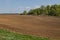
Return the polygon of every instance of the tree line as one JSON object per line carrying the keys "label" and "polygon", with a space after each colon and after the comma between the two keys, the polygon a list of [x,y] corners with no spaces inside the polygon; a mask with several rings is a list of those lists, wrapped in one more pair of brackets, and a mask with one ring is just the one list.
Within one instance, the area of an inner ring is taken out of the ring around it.
{"label": "tree line", "polygon": [[60,5],[54,4],[56,5],[50,5],[44,6],[43,4],[40,8],[30,9],[27,13],[26,9],[22,14],[23,15],[41,15],[45,16],[43,15],[52,16],[60,16]]}

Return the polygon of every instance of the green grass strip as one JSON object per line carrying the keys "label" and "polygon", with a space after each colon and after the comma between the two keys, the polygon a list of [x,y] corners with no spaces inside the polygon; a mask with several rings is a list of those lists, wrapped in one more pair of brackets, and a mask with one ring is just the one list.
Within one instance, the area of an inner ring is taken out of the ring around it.
{"label": "green grass strip", "polygon": [[14,33],[1,29],[0,30],[0,40],[48,40],[48,38],[37,37],[35,36],[26,35],[22,34]]}

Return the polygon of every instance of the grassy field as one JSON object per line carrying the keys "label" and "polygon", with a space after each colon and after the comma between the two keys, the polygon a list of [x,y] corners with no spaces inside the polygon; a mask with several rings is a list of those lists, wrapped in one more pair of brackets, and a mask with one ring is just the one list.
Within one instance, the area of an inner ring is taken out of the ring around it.
{"label": "grassy field", "polygon": [[47,38],[35,37],[36,36],[25,35],[14,33],[4,30],[0,29],[0,40],[49,40]]}

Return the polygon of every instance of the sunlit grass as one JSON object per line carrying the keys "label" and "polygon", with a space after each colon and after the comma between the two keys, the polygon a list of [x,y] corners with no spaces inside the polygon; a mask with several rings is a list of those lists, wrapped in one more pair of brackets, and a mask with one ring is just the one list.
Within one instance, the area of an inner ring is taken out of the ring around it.
{"label": "sunlit grass", "polygon": [[24,35],[20,34],[14,33],[4,30],[0,29],[0,40],[48,40],[48,38],[37,37],[28,35],[25,35],[23,34]]}

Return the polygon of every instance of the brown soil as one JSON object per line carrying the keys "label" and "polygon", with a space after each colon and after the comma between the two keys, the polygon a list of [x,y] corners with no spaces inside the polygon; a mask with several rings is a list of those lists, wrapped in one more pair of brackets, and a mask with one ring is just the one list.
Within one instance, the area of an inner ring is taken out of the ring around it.
{"label": "brown soil", "polygon": [[48,16],[50,17],[46,16],[30,16],[24,15],[26,16],[22,15],[0,15],[0,28],[8,29],[12,31],[19,32],[19,33],[28,34],[32,35],[45,37],[54,38],[60,38],[60,18],[56,17],[54,17]]}

